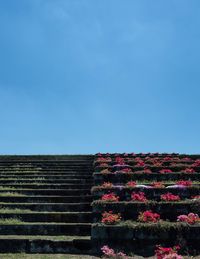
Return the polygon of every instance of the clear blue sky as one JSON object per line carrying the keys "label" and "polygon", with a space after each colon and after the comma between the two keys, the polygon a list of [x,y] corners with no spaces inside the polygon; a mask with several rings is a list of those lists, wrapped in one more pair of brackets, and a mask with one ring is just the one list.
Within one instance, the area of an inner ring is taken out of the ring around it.
{"label": "clear blue sky", "polygon": [[0,154],[50,154],[112,152],[165,152],[200,153],[200,0],[192,0],[64,0],[0,0]]}

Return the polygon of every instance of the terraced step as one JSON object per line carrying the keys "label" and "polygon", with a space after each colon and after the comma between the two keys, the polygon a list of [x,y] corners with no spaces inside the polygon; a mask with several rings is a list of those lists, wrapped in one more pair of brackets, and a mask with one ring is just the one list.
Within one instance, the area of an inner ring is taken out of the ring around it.
{"label": "terraced step", "polygon": [[86,195],[88,196],[0,196],[0,202],[6,202],[25,203],[40,203],[38,202],[45,203],[71,203],[92,202],[92,196],[90,195]]}
{"label": "terraced step", "polygon": [[12,183],[8,184],[3,184],[2,186],[5,188],[9,188],[32,189],[49,189],[66,190],[64,189],[71,190],[77,190],[90,189],[92,187],[91,184],[56,184],[37,183],[30,183],[32,184],[24,183],[20,183],[18,184]]}
{"label": "terraced step", "polygon": [[18,252],[35,253],[74,253],[79,254],[90,253],[92,248],[90,237],[91,233],[92,213],[91,201],[92,203],[91,189],[93,182],[92,170],[93,156],[73,156],[0,156],[0,253]]}
{"label": "terraced step", "polygon": [[12,213],[5,209],[5,213],[2,213],[3,210],[0,210],[0,220],[3,219],[7,219],[18,218],[24,222],[52,222],[56,223],[54,222],[73,223],[88,223],[92,222],[92,213],[90,212],[23,212],[23,210],[15,210],[19,212],[12,212]]}
{"label": "terraced step", "polygon": [[89,190],[91,189],[67,189],[69,190],[63,189],[12,189],[6,188],[2,190],[0,188],[0,195],[1,195],[6,192],[16,192],[20,194],[27,195],[55,195],[62,196],[60,195],[67,196],[74,196],[79,195],[77,196],[84,195],[89,195],[91,191]]}
{"label": "terraced step", "polygon": [[36,178],[36,177],[48,179],[72,179],[76,180],[75,179],[79,180],[84,179],[93,179],[92,176],[93,175],[88,174],[84,175],[74,174],[67,175],[67,174],[35,174],[26,174],[22,173],[24,174],[0,174],[0,177],[5,178],[19,178],[17,179],[26,178]]}
{"label": "terraced step", "polygon": [[38,236],[40,235],[31,236],[23,235],[25,236],[13,235],[0,235],[0,249],[1,253],[33,253],[31,254],[38,253],[47,253],[54,254],[52,253],[58,254],[62,253],[67,254],[90,254],[92,250],[92,246],[90,236],[62,236]]}
{"label": "terraced step", "polygon": [[51,183],[70,184],[76,184],[80,183],[85,184],[92,184],[93,182],[93,180],[83,179],[58,179],[55,177],[54,179],[34,178],[31,179],[27,178],[28,179],[20,178],[14,178],[10,179],[0,178],[0,186],[1,184],[18,183],[23,183],[21,184],[28,183],[36,183],[34,182],[41,183]]}
{"label": "terraced step", "polygon": [[28,223],[30,224],[24,223],[20,223],[22,224],[0,224],[0,235],[55,235],[56,232],[56,235],[74,235],[87,236],[91,234],[91,224],[89,223]]}
{"label": "terraced step", "polygon": [[76,212],[80,211],[84,212],[91,211],[91,204],[87,202],[75,203],[19,203],[9,202],[11,203],[5,202],[0,202],[0,207],[5,207],[9,209],[28,209],[32,211],[42,211],[61,212]]}

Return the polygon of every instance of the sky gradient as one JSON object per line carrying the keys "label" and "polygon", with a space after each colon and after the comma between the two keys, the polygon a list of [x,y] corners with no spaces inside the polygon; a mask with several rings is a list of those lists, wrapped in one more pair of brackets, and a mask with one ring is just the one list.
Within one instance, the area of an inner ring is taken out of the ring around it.
{"label": "sky gradient", "polygon": [[200,153],[200,14],[200,0],[171,0],[167,1],[155,0],[38,0],[0,0],[0,126],[0,154],[89,154],[99,152],[163,152]]}

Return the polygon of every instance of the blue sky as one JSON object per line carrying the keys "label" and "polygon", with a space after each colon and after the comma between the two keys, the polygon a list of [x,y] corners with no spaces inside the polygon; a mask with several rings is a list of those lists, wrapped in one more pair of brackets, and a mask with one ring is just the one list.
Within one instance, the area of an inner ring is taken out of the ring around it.
{"label": "blue sky", "polygon": [[0,154],[62,154],[108,152],[165,152],[200,153],[200,14],[200,0],[151,0],[18,0],[0,0],[0,126]]}

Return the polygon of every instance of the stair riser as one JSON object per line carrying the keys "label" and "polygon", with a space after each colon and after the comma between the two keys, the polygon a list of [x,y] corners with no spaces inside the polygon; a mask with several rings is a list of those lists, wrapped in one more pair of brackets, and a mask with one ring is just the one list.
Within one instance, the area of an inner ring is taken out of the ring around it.
{"label": "stair riser", "polygon": [[54,254],[52,253],[59,254],[90,254],[91,252],[91,242],[89,241],[80,240],[70,241],[61,241],[39,240],[22,240],[12,239],[14,240],[7,239],[6,241],[6,235],[4,240],[1,239],[0,245],[0,249],[1,253],[47,253]]}
{"label": "stair riser", "polygon": [[92,213],[83,213],[79,212],[75,214],[72,213],[70,214],[57,213],[53,214],[44,213],[46,214],[32,213],[28,213],[24,214],[18,213],[10,213],[12,214],[6,213],[4,214],[0,213],[0,218],[6,219],[13,218],[18,218],[22,220],[24,222],[44,222],[70,223],[88,223],[92,222]]}
{"label": "stair riser", "polygon": [[58,185],[50,184],[17,184],[2,184],[4,185],[0,185],[1,186],[3,186],[5,188],[9,188],[30,189],[55,189],[60,190],[67,189],[65,190],[72,189],[80,189],[78,190],[87,189],[85,188],[89,189],[93,186],[90,184],[56,184]]}
{"label": "stair riser", "polygon": [[0,202],[14,202],[19,203],[17,202],[28,203],[71,203],[92,202],[92,197],[90,196],[71,196],[67,197],[61,196],[47,197],[49,196],[41,197],[43,196],[36,197],[38,196],[26,197],[15,196],[13,197],[1,197],[0,195]]}
{"label": "stair riser", "polygon": [[104,182],[121,183],[125,183],[132,180],[135,181],[145,181],[143,180],[150,181],[168,181],[172,180],[176,181],[181,179],[183,180],[187,180],[189,179],[193,181],[200,181],[200,173],[197,173],[193,174],[144,174],[120,175],[107,175],[95,174],[94,177],[94,181],[95,185],[98,185],[103,183]]}
{"label": "stair riser", "polygon": [[86,235],[90,235],[91,231],[91,227],[86,225],[75,225],[77,226],[71,225],[60,225],[54,224],[46,225],[48,224],[41,225],[43,224],[37,225],[38,224],[32,225],[22,224],[24,225],[0,225],[0,235],[55,235],[79,235],[83,236]]}

